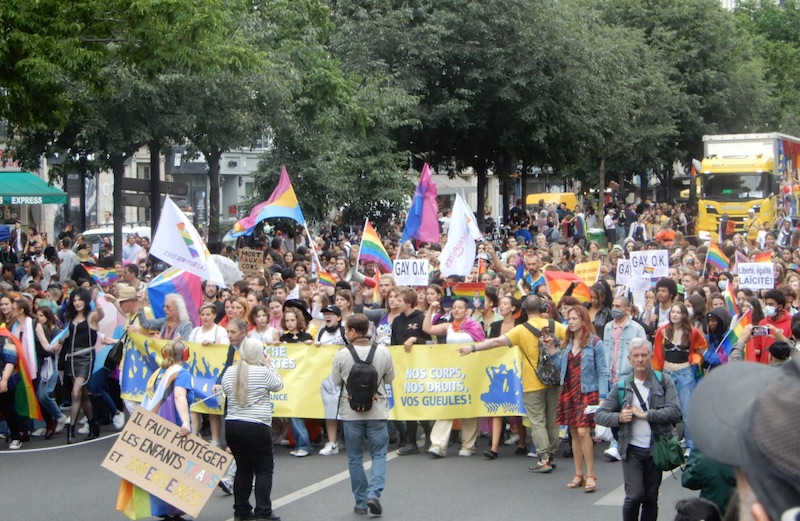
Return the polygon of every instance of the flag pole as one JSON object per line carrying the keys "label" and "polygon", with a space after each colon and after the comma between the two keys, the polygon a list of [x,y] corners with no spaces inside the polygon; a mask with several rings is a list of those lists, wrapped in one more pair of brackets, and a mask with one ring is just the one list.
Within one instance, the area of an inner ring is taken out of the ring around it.
{"label": "flag pole", "polygon": [[365,219],[365,223],[363,227],[362,236],[362,240],[359,246],[359,253],[358,257],[356,261],[356,267],[358,267],[363,249],[364,236],[364,232],[365,234],[367,228],[367,224],[369,224],[369,220],[367,216]]}
{"label": "flag pole", "polygon": [[[304,221],[303,226],[309,241],[309,247],[313,255],[313,260],[315,261],[318,268],[318,272],[322,270],[321,262],[316,251],[316,244],[311,236],[310,232],[306,223]],[[312,270],[313,272],[313,265]]]}

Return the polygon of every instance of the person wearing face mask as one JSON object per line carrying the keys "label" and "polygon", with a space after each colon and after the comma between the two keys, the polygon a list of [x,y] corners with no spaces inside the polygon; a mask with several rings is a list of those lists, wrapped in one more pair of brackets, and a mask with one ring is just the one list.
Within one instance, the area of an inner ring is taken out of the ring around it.
{"label": "person wearing face mask", "polygon": [[704,298],[697,294],[691,294],[686,300],[685,305],[689,314],[690,321],[692,325],[704,334],[708,334],[708,328],[706,312],[706,302]]}
{"label": "person wearing face mask", "polygon": [[721,307],[717,307],[707,314],[708,327],[707,336],[708,347],[703,354],[704,361],[704,365],[710,369],[720,365],[728,360],[725,353],[720,349],[722,341],[728,332],[731,322],[731,317],[726,308]]}
{"label": "person wearing face mask", "polygon": [[[765,327],[773,326],[781,331],[784,337],[791,337],[791,315],[785,310],[786,300],[785,295],[779,289],[773,289],[766,292],[764,299],[765,304],[764,311],[765,318],[757,324]],[[769,347],[776,339],[774,335],[754,337],[754,344],[756,361],[766,364],[770,364],[770,358]]]}

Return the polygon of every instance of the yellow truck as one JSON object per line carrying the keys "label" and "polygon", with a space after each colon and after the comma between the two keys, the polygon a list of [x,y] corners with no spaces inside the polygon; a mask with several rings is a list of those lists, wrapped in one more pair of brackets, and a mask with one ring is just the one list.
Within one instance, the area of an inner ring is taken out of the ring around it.
{"label": "yellow truck", "polygon": [[704,136],[704,158],[701,164],[700,179],[700,191],[698,199],[698,218],[696,229],[701,239],[719,240],[720,221],[725,213],[735,224],[736,232],[744,232],[744,225],[749,209],[754,209],[757,215],[769,228],[777,216],[780,200],[781,179],[788,177],[788,173],[799,166],[800,156],[800,138],[778,133],[758,134],[710,135]]}

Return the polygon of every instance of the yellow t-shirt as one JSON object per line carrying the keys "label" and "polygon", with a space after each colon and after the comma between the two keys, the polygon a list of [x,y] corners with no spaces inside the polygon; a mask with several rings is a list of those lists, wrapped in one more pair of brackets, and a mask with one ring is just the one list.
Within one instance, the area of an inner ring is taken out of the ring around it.
{"label": "yellow t-shirt", "polygon": [[[527,329],[523,323],[516,326],[505,335],[513,345],[518,346],[523,352],[523,367],[522,374],[523,392],[529,392],[542,390],[548,387],[541,383],[536,374],[535,370],[538,365],[539,351],[539,338]],[[529,319],[528,323],[540,330],[545,327],[549,327],[549,320],[542,317],[533,317]],[[556,330],[552,332],[554,336],[563,342],[566,337],[566,327],[557,321],[553,322]]]}

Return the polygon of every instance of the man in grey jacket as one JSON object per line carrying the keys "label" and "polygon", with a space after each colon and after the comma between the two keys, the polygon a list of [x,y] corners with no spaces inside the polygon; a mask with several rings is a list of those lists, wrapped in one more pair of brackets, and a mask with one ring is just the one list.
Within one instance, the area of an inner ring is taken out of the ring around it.
{"label": "man in grey jacket", "polygon": [[612,389],[595,414],[596,424],[618,429],[618,444],[623,467],[623,475],[626,495],[623,507],[623,521],[656,521],[658,509],[658,494],[662,476],[652,459],[651,448],[658,437],[672,435],[674,424],[681,420],[680,404],[675,386],[670,376],[652,370],[653,347],[651,343],[643,338],[631,341],[628,358],[634,373]]}

